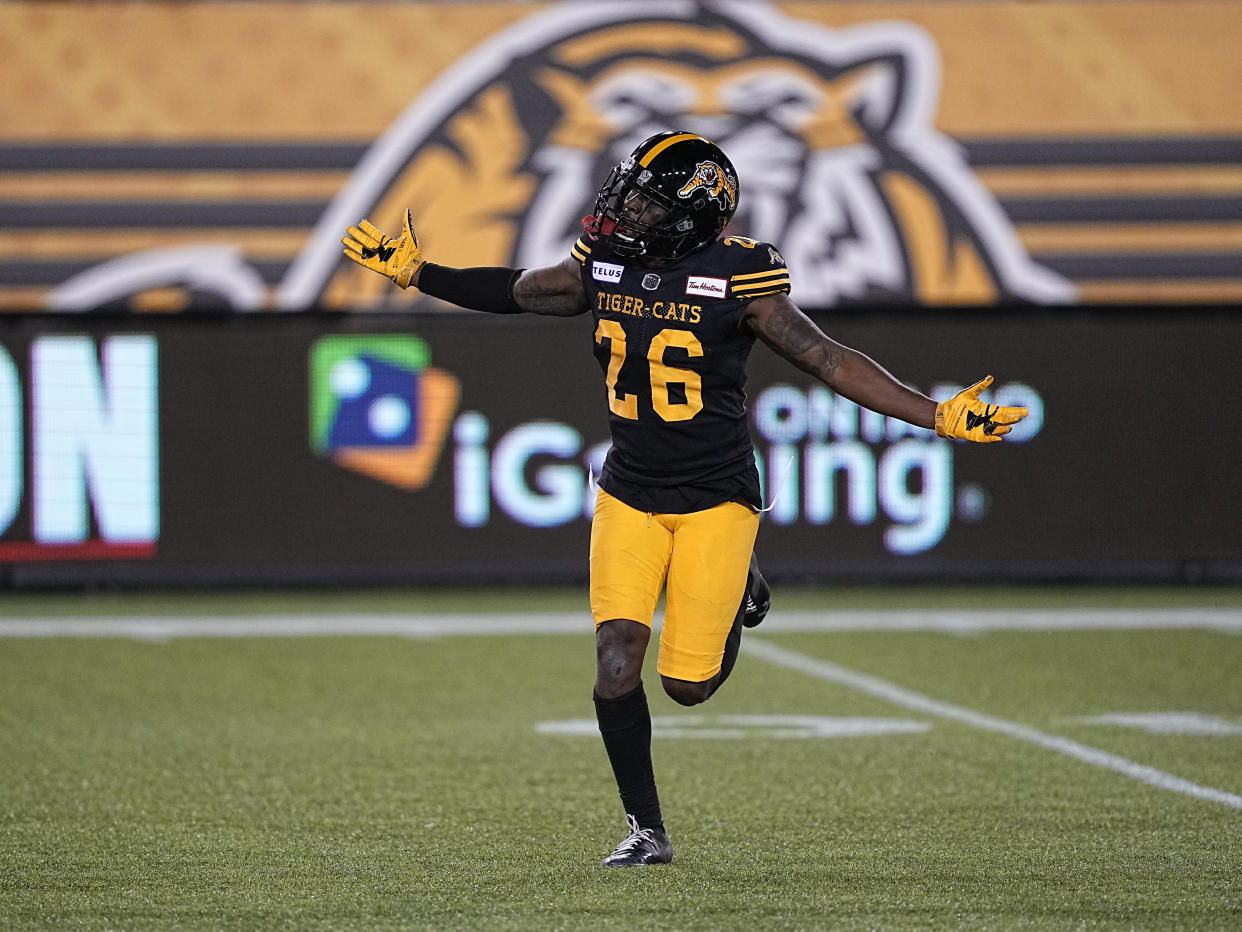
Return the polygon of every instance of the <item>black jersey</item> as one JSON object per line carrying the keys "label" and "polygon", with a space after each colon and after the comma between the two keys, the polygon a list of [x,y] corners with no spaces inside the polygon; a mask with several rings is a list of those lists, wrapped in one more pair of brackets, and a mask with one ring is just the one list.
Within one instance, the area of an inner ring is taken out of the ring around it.
{"label": "black jersey", "polygon": [[594,352],[605,376],[612,442],[599,485],[624,502],[645,512],[686,513],[736,499],[760,507],[758,479],[745,408],[746,363],[755,338],[741,320],[747,300],[791,290],[788,270],[781,255],[769,244],[730,235],[671,265],[654,269],[630,263],[612,253],[605,241],[582,236],[570,252],[580,264],[586,299],[595,317]]}

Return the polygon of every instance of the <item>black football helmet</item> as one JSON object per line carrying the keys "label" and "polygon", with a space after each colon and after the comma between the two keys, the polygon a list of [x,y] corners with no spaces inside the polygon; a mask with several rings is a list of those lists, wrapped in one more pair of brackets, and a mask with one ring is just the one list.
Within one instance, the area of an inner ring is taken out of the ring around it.
{"label": "black football helmet", "polygon": [[723,231],[738,207],[739,183],[732,163],[717,145],[694,133],[674,131],[650,136],[614,169],[598,192],[593,216],[584,221],[588,234],[606,239],[615,254],[645,262],[665,262],[680,259],[713,241]]}

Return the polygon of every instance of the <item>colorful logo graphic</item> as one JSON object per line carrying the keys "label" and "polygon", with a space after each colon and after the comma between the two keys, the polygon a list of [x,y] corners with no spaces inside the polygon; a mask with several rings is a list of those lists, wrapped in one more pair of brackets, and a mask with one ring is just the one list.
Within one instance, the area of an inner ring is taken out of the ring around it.
{"label": "colorful logo graphic", "polygon": [[310,353],[310,441],[313,450],[343,467],[408,490],[420,489],[430,481],[460,396],[460,384],[452,374],[430,366],[430,353],[424,341],[412,335],[372,335],[364,336],[331,336],[320,339]]}

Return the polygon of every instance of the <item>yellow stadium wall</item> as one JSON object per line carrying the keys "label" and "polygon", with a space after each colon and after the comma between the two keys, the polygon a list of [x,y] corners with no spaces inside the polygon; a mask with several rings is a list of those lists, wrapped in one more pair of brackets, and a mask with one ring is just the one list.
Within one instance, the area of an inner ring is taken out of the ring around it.
{"label": "yellow stadium wall", "polygon": [[[807,227],[809,185],[784,193],[788,222],[768,226],[794,268],[795,297],[810,307],[873,302],[914,305],[1232,303],[1242,300],[1242,61],[1242,5],[1231,0],[1083,0],[1025,3],[929,2],[745,3],[746,17],[727,21],[679,4],[412,3],[8,3],[0,11],[0,309],[169,311],[195,306],[253,309],[422,307],[426,300],[336,266],[339,257],[311,247],[319,224],[359,178],[363,157],[439,90],[445,113],[436,126],[388,153],[401,164],[352,201],[383,227],[411,207],[430,255],[446,264],[510,264],[551,255],[531,247],[532,216],[555,171],[531,166],[569,150],[597,169],[619,132],[598,104],[602,56],[696,89],[695,118],[730,107],[713,94],[745,72],[807,78],[819,108],[790,133],[825,165],[847,150],[860,158],[833,181],[834,196],[883,206],[902,260],[900,280],[864,264],[846,271]],[[910,107],[918,97],[927,109],[902,129],[880,129],[882,169],[860,182],[874,131],[851,107]],[[882,83],[895,80],[858,51],[867,36],[894,56],[914,48],[925,71],[896,91]],[[483,45],[517,43],[523,35],[522,67],[489,74]],[[895,162],[893,154],[928,152],[923,139],[945,146],[931,176]],[[743,171],[743,202],[766,184]],[[532,93],[545,94],[556,112],[526,107]],[[641,9],[675,11],[643,19]],[[808,47],[788,53],[800,35]]]}

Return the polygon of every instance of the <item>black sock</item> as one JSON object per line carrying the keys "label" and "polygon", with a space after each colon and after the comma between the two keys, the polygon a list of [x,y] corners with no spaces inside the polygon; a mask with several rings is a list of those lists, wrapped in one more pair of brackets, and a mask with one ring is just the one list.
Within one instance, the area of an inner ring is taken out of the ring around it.
{"label": "black sock", "polygon": [[651,720],[644,690],[641,683],[633,692],[615,699],[594,698],[598,724],[625,810],[644,828],[663,828],[662,818],[651,758]]}
{"label": "black sock", "polygon": [[709,698],[722,686],[734,668],[740,649],[746,600],[746,596],[744,595],[729,633],[726,639],[721,669],[714,679],[708,694]]}

